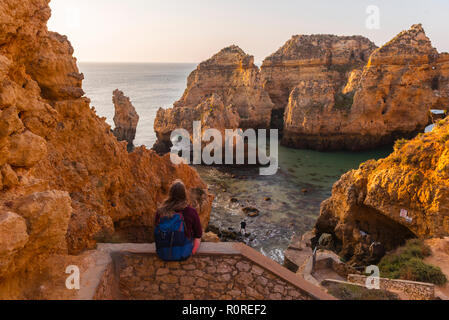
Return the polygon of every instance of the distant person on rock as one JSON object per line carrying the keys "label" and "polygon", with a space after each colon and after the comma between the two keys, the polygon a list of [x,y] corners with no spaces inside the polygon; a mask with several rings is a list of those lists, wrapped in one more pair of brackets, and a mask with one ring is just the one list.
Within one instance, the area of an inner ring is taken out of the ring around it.
{"label": "distant person on rock", "polygon": [[246,226],[247,224],[245,220],[244,219],[241,223],[241,227],[240,231],[242,235],[245,235],[246,233]]}
{"label": "distant person on rock", "polygon": [[202,228],[198,213],[195,209],[188,204],[185,185],[182,181],[176,180],[172,185],[169,192],[169,196],[158,210],[155,219],[155,234],[156,250],[158,255],[162,260],[169,261],[180,261],[188,259],[192,254],[196,254],[200,246],[202,234]]}

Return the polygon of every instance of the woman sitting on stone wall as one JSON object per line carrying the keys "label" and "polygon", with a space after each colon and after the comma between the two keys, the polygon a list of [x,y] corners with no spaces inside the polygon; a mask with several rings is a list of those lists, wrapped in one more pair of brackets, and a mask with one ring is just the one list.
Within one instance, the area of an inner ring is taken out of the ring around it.
{"label": "woman sitting on stone wall", "polygon": [[155,236],[157,252],[160,258],[166,261],[176,261],[188,259],[191,255],[196,253],[200,246],[202,234],[202,228],[198,213],[195,209],[188,204],[185,185],[182,181],[176,180],[172,185],[169,192],[169,196],[158,210],[155,219]]}

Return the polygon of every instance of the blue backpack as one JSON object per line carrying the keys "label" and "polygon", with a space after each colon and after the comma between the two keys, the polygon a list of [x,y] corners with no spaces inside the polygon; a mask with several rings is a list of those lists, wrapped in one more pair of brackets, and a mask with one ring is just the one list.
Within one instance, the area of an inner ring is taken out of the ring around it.
{"label": "blue backpack", "polygon": [[193,241],[185,236],[185,226],[182,214],[174,213],[171,218],[165,217],[161,218],[155,229],[155,234],[156,252],[161,259],[165,261],[182,261],[187,259],[191,256],[193,248]]}

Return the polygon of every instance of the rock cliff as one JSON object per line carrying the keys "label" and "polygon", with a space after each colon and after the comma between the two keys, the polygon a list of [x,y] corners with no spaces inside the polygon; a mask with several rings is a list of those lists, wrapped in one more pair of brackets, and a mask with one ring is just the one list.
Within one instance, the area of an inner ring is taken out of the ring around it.
{"label": "rock cliff", "polygon": [[[444,77],[442,69],[447,68],[447,58],[440,56],[427,37],[421,25],[414,25],[409,30],[402,32],[388,43],[370,53],[375,47],[361,37],[350,45],[340,45],[347,60],[342,59],[342,64],[334,63],[339,57],[335,50],[321,51],[301,41],[299,47],[313,55],[317,51],[322,63],[321,68],[326,68],[326,55],[328,60],[328,72],[313,71],[309,77],[299,74],[297,83],[290,93],[284,117],[284,135],[283,144],[294,147],[324,150],[336,150],[345,149],[354,150],[367,149],[390,143],[401,137],[411,137],[424,130],[429,123],[429,109],[440,109],[447,101],[447,89],[443,88]],[[282,90],[288,91],[289,87],[281,81],[268,77],[266,86],[274,100],[285,102],[286,94],[281,94]],[[359,48],[361,43],[365,44],[365,50],[355,51],[353,47]],[[265,69],[271,64],[274,58],[270,58]],[[310,66],[312,61],[304,60]],[[317,42],[320,49],[324,46]]]}
{"label": "rock cliff", "polygon": [[[328,96],[334,91],[341,90],[345,85],[350,72],[365,65],[370,55],[377,47],[369,39],[359,36],[311,35],[295,35],[277,51],[264,60],[261,69],[261,76],[265,90],[268,92],[275,106],[275,110],[273,113],[272,126],[283,130],[283,118],[291,93],[295,97],[302,97],[306,100],[310,100],[321,94]],[[324,110],[317,109],[313,111],[319,116]],[[289,122],[285,128],[288,132],[290,127]],[[301,87],[294,91],[297,86]],[[328,99],[324,96],[323,100]]]}
{"label": "rock cliff", "polygon": [[316,235],[324,233],[332,234],[337,243],[337,251],[347,259],[356,262],[372,263],[368,247],[374,242],[379,242],[386,250],[390,250],[403,243],[406,239],[416,237],[424,239],[449,235],[449,119],[441,120],[432,132],[423,134],[410,141],[400,140],[396,143],[394,152],[388,158],[377,161],[371,160],[361,165],[359,169],[348,172],[333,186],[332,197],[322,203],[320,216],[316,224]]}
{"label": "rock cliff", "polygon": [[47,30],[46,23],[50,15],[49,0],[20,1],[16,0],[5,0],[0,2],[0,284],[0,298],[33,297],[33,291],[24,292],[24,288],[32,288],[30,277],[39,275],[39,271],[48,256],[55,254],[77,253],[95,245],[95,240],[119,235],[126,241],[142,241],[149,237],[156,208],[167,194],[170,183],[177,178],[183,179],[188,188],[192,203],[199,210],[202,222],[206,227],[209,217],[212,197],[207,191],[207,187],[194,170],[184,165],[172,165],[168,157],[160,157],[154,152],[141,147],[128,155],[125,142],[118,142],[104,118],[100,119],[90,107],[81,85],[84,76],[79,73],[70,43],[65,37]]}
{"label": "rock cliff", "polygon": [[125,96],[123,92],[117,89],[113,93],[113,102],[115,109],[115,114],[113,119],[115,126],[113,132],[119,141],[126,141],[128,151],[131,152],[134,148],[133,142],[135,138],[137,125],[138,125],[139,117],[136,111],[129,98]]}
{"label": "rock cliff", "polygon": [[[254,66],[253,59],[236,46],[227,47],[199,66],[189,77],[187,87],[183,96],[171,109],[160,109],[156,118],[154,127],[158,137],[155,149],[164,153],[169,151],[171,131],[177,128],[191,129],[193,120],[200,120],[204,127],[215,127],[221,130],[225,127],[260,128],[270,127],[281,130],[283,144],[290,147],[324,150],[354,150],[369,149],[391,143],[401,137],[412,137],[423,131],[430,121],[430,109],[446,109],[448,103],[447,54],[439,54],[426,35],[421,25],[414,25],[380,48],[366,38],[359,36],[309,35],[294,36],[277,51],[265,59],[260,71]],[[209,116],[214,109],[214,117]]]}
{"label": "rock cliff", "polygon": [[[170,145],[170,135],[173,129],[182,128],[191,131],[193,121],[201,121],[205,128],[215,128],[219,130],[241,128],[269,128],[271,113],[273,105],[267,93],[263,89],[258,68],[254,63],[254,56],[247,55],[238,46],[231,46],[222,50],[209,59],[199,64],[197,68],[188,77],[186,90],[180,100],[174,103],[174,108],[165,110],[160,109],[155,120],[154,127],[158,140],[157,145]],[[168,151],[166,146],[164,152]]]}

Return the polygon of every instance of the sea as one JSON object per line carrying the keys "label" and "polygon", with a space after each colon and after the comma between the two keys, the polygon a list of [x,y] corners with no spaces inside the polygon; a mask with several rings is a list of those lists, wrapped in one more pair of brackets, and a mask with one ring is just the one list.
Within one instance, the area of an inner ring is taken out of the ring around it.
{"label": "sea", "polygon": [[[285,250],[294,234],[299,236],[312,229],[319,214],[321,202],[330,197],[333,184],[345,173],[352,169],[358,168],[360,164],[370,159],[379,159],[387,156],[393,151],[391,146],[381,148],[376,150],[360,152],[320,152],[308,150],[298,150],[279,146],[279,171],[273,176],[260,176],[257,167],[217,167],[201,166],[195,167],[215,197],[211,215],[210,225],[217,229],[235,233],[240,232],[240,222],[247,221],[246,234],[243,238],[244,242],[279,263],[283,263]],[[135,145],[151,148],[157,139],[152,126],[158,109],[171,107],[182,95],[186,87],[187,76],[196,68],[196,64],[156,63],[79,63],[80,70],[85,76],[83,87],[98,115],[106,118],[108,123],[113,127],[114,108],[112,101],[112,92],[116,89],[122,90],[131,100],[140,118],[136,134]],[[248,217],[243,211],[243,207],[256,207],[259,211],[259,216]]]}

